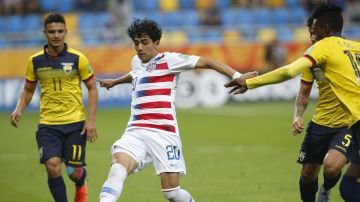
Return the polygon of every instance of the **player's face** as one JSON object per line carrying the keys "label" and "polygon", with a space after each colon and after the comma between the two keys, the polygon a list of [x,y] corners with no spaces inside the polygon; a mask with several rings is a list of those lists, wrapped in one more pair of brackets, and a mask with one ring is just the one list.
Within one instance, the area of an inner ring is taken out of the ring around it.
{"label": "player's face", "polygon": [[48,42],[48,45],[52,47],[59,47],[63,46],[65,38],[67,33],[67,28],[66,30],[65,24],[61,23],[49,23],[51,24],[47,24],[44,31],[44,34]]}
{"label": "player's face", "polygon": [[143,63],[147,63],[148,62],[155,57],[158,53],[158,49],[159,41],[157,41],[153,42],[151,38],[148,36],[143,36],[139,37],[135,37],[133,41],[135,46],[135,50],[136,50],[138,56]]}
{"label": "player's face", "polygon": [[311,30],[311,38],[312,42],[315,42],[320,40],[324,38],[329,36],[329,31],[326,25],[325,25],[318,23],[317,19],[314,19],[311,28],[308,30]]}

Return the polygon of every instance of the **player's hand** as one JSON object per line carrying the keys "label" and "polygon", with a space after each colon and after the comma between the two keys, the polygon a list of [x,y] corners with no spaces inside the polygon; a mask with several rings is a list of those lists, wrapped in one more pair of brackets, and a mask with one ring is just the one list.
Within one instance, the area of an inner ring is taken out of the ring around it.
{"label": "player's hand", "polygon": [[114,86],[115,85],[115,81],[112,79],[101,79],[95,78],[95,79],[98,83],[99,81],[100,87],[104,87],[108,90]]}
{"label": "player's hand", "polygon": [[295,116],[293,121],[292,128],[292,134],[296,136],[297,135],[301,133],[302,131],[303,133],[304,127],[303,121],[302,117],[298,116]]}
{"label": "player's hand", "polygon": [[98,137],[96,127],[95,120],[87,119],[85,122],[85,124],[81,133],[81,135],[86,135],[86,139],[91,143],[96,141],[97,137]]}
{"label": "player's hand", "polygon": [[11,125],[15,127],[16,129],[19,125],[19,123],[21,116],[21,112],[18,112],[16,109],[10,116],[10,121]]}
{"label": "player's hand", "polygon": [[238,94],[242,93],[241,94],[246,92],[248,88],[247,89],[246,81],[247,79],[255,77],[259,74],[258,73],[257,71],[252,71],[254,72],[248,72],[244,74],[242,74],[239,78],[235,79],[232,80],[224,85],[226,88],[233,87],[229,92],[230,94],[233,93],[234,95]]}

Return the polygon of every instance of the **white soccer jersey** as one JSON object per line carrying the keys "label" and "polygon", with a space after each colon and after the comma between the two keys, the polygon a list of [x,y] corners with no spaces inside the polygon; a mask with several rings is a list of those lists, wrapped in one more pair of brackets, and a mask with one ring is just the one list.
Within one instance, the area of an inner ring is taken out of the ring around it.
{"label": "white soccer jersey", "polygon": [[196,56],[190,56],[177,53],[172,53],[167,52],[163,53],[159,53],[156,57],[146,64],[142,63],[138,56],[134,56],[131,63],[132,68],[131,75],[133,80],[132,85],[133,90],[132,94],[131,111],[131,115],[127,129],[130,129],[135,127],[148,128],[165,132],[166,131],[172,134],[178,135],[178,126],[176,117],[175,104],[176,91],[179,75],[182,72],[194,69],[200,57]]}

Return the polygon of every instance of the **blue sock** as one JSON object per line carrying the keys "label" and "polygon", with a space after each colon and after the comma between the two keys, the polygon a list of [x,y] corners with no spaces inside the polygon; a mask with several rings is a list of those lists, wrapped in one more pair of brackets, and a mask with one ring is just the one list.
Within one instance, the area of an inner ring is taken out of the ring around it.
{"label": "blue sock", "polygon": [[328,190],[334,187],[341,177],[341,172],[334,178],[328,178],[325,174],[323,175],[324,179],[324,182],[323,187],[327,190]]}
{"label": "blue sock", "polygon": [[358,181],[357,183],[357,178],[352,176],[348,176],[344,175],[341,181],[339,189],[340,189],[340,194],[343,199],[347,202],[359,202],[360,200],[360,184]]}
{"label": "blue sock", "polygon": [[49,178],[48,181],[48,185],[51,193],[55,201],[56,202],[67,202],[66,188],[62,176],[55,178]]}
{"label": "blue sock", "polygon": [[315,202],[316,193],[318,190],[318,179],[317,179],[313,182],[307,183],[302,180],[302,178],[301,176],[299,181],[301,197],[302,201],[307,202]]}

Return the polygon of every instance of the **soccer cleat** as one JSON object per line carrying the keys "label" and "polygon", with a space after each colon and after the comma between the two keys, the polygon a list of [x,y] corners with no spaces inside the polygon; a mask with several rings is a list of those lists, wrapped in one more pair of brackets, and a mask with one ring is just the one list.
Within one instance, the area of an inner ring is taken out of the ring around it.
{"label": "soccer cleat", "polygon": [[331,190],[329,189],[330,190],[326,190],[322,185],[318,194],[318,197],[317,202],[329,202],[330,200],[330,194]]}
{"label": "soccer cleat", "polygon": [[75,200],[73,201],[78,202],[87,202],[87,187],[85,182],[84,185],[80,187],[76,187],[75,196]]}

